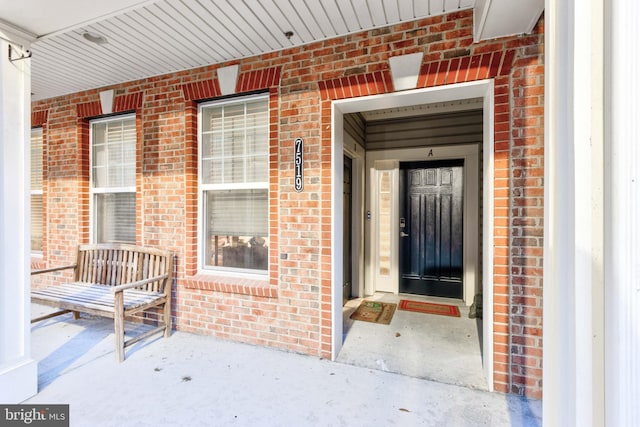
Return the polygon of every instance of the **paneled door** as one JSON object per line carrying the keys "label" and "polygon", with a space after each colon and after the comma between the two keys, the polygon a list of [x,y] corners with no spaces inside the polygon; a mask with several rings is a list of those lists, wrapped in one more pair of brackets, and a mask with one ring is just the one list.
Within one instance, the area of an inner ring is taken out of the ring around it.
{"label": "paneled door", "polygon": [[463,298],[463,184],[464,164],[462,159],[452,161],[414,162],[401,163],[400,180],[400,292],[425,295],[455,298]]}

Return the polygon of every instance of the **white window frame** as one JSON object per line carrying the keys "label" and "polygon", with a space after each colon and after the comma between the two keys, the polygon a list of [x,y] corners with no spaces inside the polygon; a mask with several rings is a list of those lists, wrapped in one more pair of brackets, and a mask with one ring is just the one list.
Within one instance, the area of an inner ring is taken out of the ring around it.
{"label": "white window frame", "polygon": [[[42,148],[40,154],[41,154],[40,165],[41,163],[40,173],[43,174],[44,166],[44,152],[43,127],[36,127],[31,129],[31,138],[30,143],[33,150],[33,142],[34,134],[38,134],[41,141],[41,146]],[[43,190],[44,182],[39,189],[33,189],[33,181],[30,186],[30,197],[32,201],[34,196],[40,196],[42,201],[42,206],[44,209]],[[43,257],[43,250],[36,251],[31,248],[31,255],[37,257]],[[41,248],[44,240],[44,229],[45,225],[43,220],[42,225]],[[30,218],[30,227],[33,232],[33,224]],[[32,160],[31,161],[31,165],[33,165],[33,151],[31,151]],[[44,177],[42,177],[43,181],[44,181]],[[32,234],[30,238],[33,238]]]}
{"label": "white window frame", "polygon": [[[96,244],[96,225],[97,227],[96,216],[95,195],[100,194],[136,193],[136,185],[117,187],[104,187],[94,188],[93,157],[94,142],[93,127],[95,123],[100,123],[129,120],[136,120],[136,116],[133,112],[132,114],[121,115],[110,117],[91,120],[89,124],[89,171],[90,181],[89,185],[90,207],[90,241]],[[136,235],[131,243],[135,245]],[[137,133],[137,122],[136,124],[136,135]],[[137,140],[136,142],[136,153],[137,151]]]}
{"label": "white window frame", "polygon": [[[265,189],[269,192],[269,159],[267,159],[267,181],[261,182],[218,184],[203,184],[202,149],[203,145],[202,138],[202,109],[212,106],[219,106],[250,102],[262,99],[267,101],[268,130],[270,126],[269,93],[260,94],[235,97],[227,99],[204,102],[198,105],[197,129],[198,139],[198,208],[197,219],[198,229],[197,260],[198,272],[206,274],[222,274],[234,277],[264,278],[268,277],[269,266],[266,270],[260,270],[206,265],[205,260],[206,255],[205,236],[205,223],[206,219],[205,212],[205,192],[215,190],[224,190]],[[267,206],[267,216],[271,207]]]}

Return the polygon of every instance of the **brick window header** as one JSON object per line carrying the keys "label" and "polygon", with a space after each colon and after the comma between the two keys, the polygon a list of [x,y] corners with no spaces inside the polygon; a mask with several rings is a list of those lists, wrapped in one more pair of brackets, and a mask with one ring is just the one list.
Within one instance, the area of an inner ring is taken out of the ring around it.
{"label": "brick window header", "polygon": [[41,110],[43,111],[38,111],[32,112],[31,117],[31,127],[39,127],[46,123],[48,119],[48,116],[49,110]]}
{"label": "brick window header", "polygon": [[[122,113],[120,112],[139,110],[142,106],[144,94],[143,92],[135,92],[133,93],[125,94],[114,97],[113,113]],[[102,107],[100,101],[97,100],[76,105],[78,119],[79,118],[84,118],[97,117],[103,115]]]}
{"label": "brick window header", "polygon": [[[236,93],[242,93],[272,88],[276,87],[280,84],[281,66],[269,68],[245,72],[239,75],[236,85]],[[204,80],[183,84],[181,87],[185,101],[191,101],[215,98],[222,95],[218,78]]]}

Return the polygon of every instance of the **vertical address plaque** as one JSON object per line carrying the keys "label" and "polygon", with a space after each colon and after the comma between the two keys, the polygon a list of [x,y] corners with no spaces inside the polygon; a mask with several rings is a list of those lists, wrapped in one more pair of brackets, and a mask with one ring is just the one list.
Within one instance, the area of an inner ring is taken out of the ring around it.
{"label": "vertical address plaque", "polygon": [[303,138],[296,138],[294,144],[294,188],[296,192],[301,192],[303,189],[304,172],[303,163]]}

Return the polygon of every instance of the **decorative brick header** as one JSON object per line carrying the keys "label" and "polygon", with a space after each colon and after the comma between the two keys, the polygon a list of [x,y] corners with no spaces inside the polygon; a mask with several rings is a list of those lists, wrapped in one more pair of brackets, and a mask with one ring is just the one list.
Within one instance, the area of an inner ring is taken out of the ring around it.
{"label": "decorative brick header", "polygon": [[[278,86],[280,82],[281,67],[273,67],[269,68],[241,73],[236,84],[236,93],[248,92],[256,90],[272,88]],[[203,99],[213,98],[223,95],[220,86],[219,81],[216,77],[215,79],[204,80],[181,85],[182,92],[186,101],[191,101]]]}
{"label": "decorative brick header", "polygon": [[[473,81],[508,75],[511,69],[515,55],[515,50],[508,50],[445,59],[422,64],[416,88],[422,88],[462,82]],[[323,100],[336,100],[394,92],[390,71],[379,71],[378,72],[356,75],[317,82]]]}
{"label": "decorative brick header", "polygon": [[378,72],[356,75],[328,80],[318,82],[321,96],[323,100],[333,100],[372,95],[388,93],[393,91],[393,85],[391,75],[389,71],[378,71]]}
{"label": "decorative brick header", "polygon": [[143,96],[143,92],[136,92],[114,97],[116,98],[114,100],[113,111],[114,113],[126,111],[137,110],[142,107]]}
{"label": "decorative brick header", "polygon": [[181,87],[185,101],[191,101],[201,99],[213,98],[221,95],[219,84],[217,79],[207,80],[184,84]]}
{"label": "decorative brick header", "polygon": [[237,85],[237,92],[246,92],[274,87],[280,84],[281,67],[272,67],[244,73],[240,74]]}
{"label": "decorative brick header", "polygon": [[[116,96],[114,100],[113,113],[128,111],[141,109],[144,93],[142,91]],[[76,105],[78,118],[84,118],[95,117],[103,115],[102,107],[100,101],[95,101],[79,104]]]}
{"label": "decorative brick header", "polygon": [[79,118],[83,118],[94,117],[102,115],[102,109],[100,101],[94,101],[86,103],[76,105],[78,119]]}
{"label": "decorative brick header", "polygon": [[36,111],[31,113],[31,126],[34,127],[42,126],[43,124],[47,122],[48,118],[48,114],[49,110],[47,109],[48,110]]}
{"label": "decorative brick header", "polygon": [[430,87],[449,84],[480,80],[508,75],[513,63],[515,52],[513,49],[506,52],[502,51],[445,59],[424,64],[423,63],[417,85],[418,88]]}

